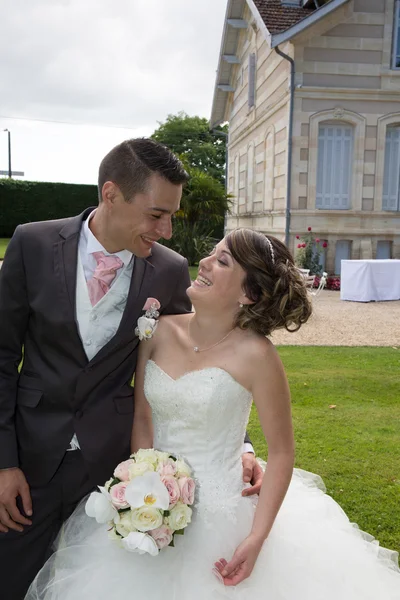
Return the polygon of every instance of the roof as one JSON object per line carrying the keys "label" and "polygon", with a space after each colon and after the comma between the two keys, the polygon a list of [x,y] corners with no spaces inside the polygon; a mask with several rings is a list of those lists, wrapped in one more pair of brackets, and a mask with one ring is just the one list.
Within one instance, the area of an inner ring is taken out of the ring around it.
{"label": "roof", "polygon": [[270,34],[280,33],[290,28],[315,11],[315,8],[306,8],[291,6],[283,6],[281,0],[253,0],[254,3],[268,30]]}

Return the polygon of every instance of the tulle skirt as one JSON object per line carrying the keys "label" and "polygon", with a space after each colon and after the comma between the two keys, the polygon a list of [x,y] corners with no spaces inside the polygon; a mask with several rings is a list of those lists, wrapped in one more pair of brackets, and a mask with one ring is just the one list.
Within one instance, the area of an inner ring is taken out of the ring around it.
{"label": "tulle skirt", "polygon": [[257,600],[400,600],[400,573],[397,553],[380,548],[378,542],[349,522],[347,516],[336,502],[325,494],[322,479],[313,474],[295,468],[290,487],[268,538],[265,542],[251,576],[236,587],[225,587],[213,572],[214,562],[222,557],[229,561],[237,547],[250,532],[255,510],[255,499],[240,497],[227,499],[226,506],[204,511],[201,506],[194,509],[192,523],[187,527],[184,536],[176,536],[175,547],[167,547],[155,557],[128,553],[109,539],[106,525],[100,525],[85,515],[83,502],[65,525],[59,537],[57,550],[36,578],[27,595],[26,600],[107,600],[123,598],[133,600]]}

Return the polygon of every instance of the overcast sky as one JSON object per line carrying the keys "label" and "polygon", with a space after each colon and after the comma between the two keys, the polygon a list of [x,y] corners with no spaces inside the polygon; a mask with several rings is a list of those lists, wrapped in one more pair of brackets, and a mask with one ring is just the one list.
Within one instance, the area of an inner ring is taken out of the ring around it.
{"label": "overcast sky", "polygon": [[[0,0],[0,171],[8,169],[7,136],[1,129],[10,128],[12,145],[12,169],[24,171],[27,180],[96,183],[99,160],[115,145],[126,138],[150,135],[157,126],[157,122],[180,111],[209,118],[227,0]],[[72,122],[77,124],[46,123],[42,121]]]}

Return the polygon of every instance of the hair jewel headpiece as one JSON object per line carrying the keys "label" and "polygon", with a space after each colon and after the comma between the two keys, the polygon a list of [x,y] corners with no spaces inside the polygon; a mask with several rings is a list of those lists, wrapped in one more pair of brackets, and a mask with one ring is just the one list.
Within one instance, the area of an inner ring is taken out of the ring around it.
{"label": "hair jewel headpiece", "polygon": [[271,260],[273,265],[275,266],[275,258],[273,246],[271,242],[267,236],[266,238],[267,244],[268,244],[271,256]]}

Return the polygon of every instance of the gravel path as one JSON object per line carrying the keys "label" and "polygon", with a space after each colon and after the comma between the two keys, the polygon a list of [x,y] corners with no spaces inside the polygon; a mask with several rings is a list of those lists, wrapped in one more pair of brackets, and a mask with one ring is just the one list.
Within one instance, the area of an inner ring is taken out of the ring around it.
{"label": "gravel path", "polygon": [[360,303],[340,300],[340,292],[323,290],[317,298],[313,297],[313,314],[309,321],[297,332],[291,334],[285,330],[278,330],[271,338],[275,345],[350,346],[395,346],[400,348],[400,301]]}
{"label": "gravel path", "polygon": [[290,333],[285,330],[277,330],[271,338],[274,344],[285,345],[360,346],[400,346],[400,301],[360,303],[340,300],[340,292],[325,290],[317,298],[313,297],[313,314],[309,321],[296,333]]}

